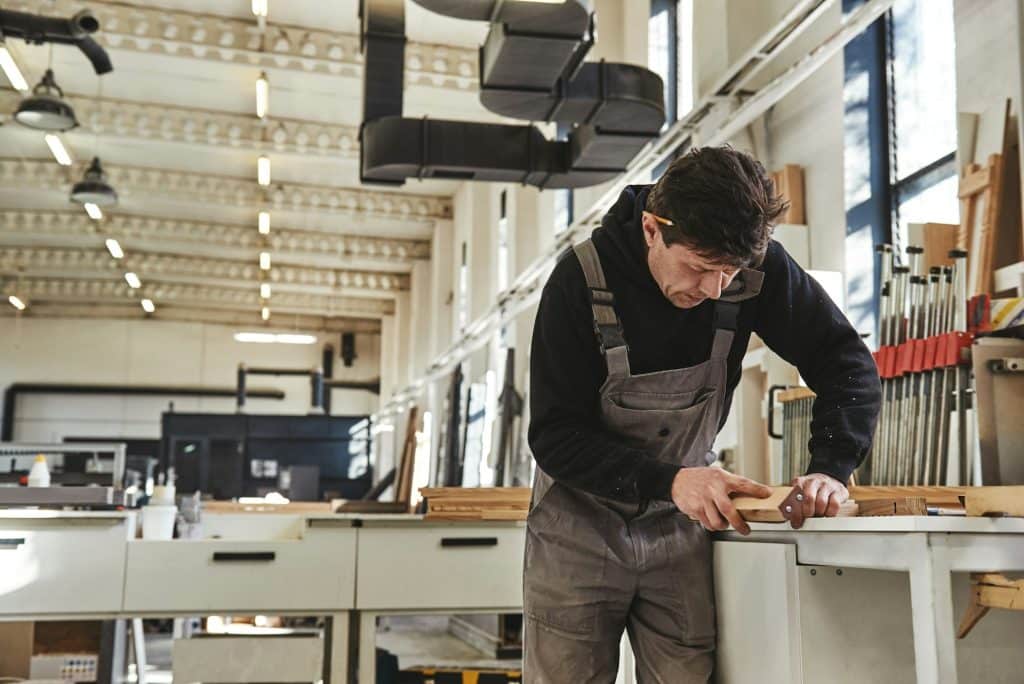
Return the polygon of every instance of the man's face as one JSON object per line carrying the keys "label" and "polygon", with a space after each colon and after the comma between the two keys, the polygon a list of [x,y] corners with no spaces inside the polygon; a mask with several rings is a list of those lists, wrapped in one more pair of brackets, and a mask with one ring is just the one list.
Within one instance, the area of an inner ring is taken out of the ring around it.
{"label": "man's face", "polygon": [[642,215],[642,225],[647,248],[647,258],[650,271],[665,297],[676,307],[686,309],[696,307],[706,299],[717,299],[739,272],[739,268],[716,263],[679,244],[669,246],[664,243],[658,221],[653,214],[645,211]]}

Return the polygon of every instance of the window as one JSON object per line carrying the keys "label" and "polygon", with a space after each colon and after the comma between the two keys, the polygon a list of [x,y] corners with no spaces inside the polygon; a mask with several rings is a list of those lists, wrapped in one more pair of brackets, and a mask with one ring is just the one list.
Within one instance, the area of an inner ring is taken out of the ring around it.
{"label": "window", "polygon": [[677,119],[677,69],[678,65],[677,54],[678,47],[677,28],[677,0],[651,0],[648,28],[648,68],[661,76],[664,86],[666,120],[663,130]]}
{"label": "window", "polygon": [[693,61],[693,0],[676,0],[676,92],[675,96],[676,108],[676,119],[680,118],[690,112],[694,104]]}
{"label": "window", "polygon": [[894,218],[897,229],[893,239],[902,249],[907,246],[908,224],[930,222],[959,223],[958,180],[954,157],[957,143],[956,116],[955,68],[953,0],[897,0],[891,9],[889,48],[891,138]]}
{"label": "window", "polygon": [[[956,109],[953,14],[953,0],[896,0],[891,10],[847,45],[844,51],[845,192],[847,219],[846,255],[848,316],[858,330],[875,332],[879,290],[875,244],[892,243],[904,264],[909,224],[931,222],[959,223],[958,181],[955,163],[956,133]],[[849,13],[863,4],[865,0],[843,0],[844,12]]]}

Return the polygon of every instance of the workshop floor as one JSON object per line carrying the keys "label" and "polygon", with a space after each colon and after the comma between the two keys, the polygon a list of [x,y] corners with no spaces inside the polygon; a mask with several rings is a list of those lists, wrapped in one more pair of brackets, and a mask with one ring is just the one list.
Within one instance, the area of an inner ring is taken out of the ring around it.
{"label": "workshop floor", "polygon": [[[521,669],[521,660],[489,660],[486,655],[472,646],[448,633],[448,619],[444,616],[395,616],[386,619],[378,632],[377,645],[396,655],[401,669],[423,666],[510,669]],[[173,640],[170,634],[146,634],[147,684],[169,684],[173,683],[171,656]],[[130,664],[127,682],[137,682],[134,664]]]}
{"label": "workshop floor", "polygon": [[489,668],[507,668],[517,670],[521,668],[521,660],[495,660],[463,641],[448,633],[448,618],[444,616],[397,616],[387,618],[377,637],[377,646],[385,649],[397,656],[401,670],[421,666]]}

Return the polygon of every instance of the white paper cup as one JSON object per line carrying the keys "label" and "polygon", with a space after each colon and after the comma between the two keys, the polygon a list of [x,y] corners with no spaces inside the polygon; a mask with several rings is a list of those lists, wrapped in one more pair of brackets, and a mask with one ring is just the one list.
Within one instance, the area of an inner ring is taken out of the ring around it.
{"label": "white paper cup", "polygon": [[152,505],[175,505],[175,485],[158,485],[154,487],[153,494],[149,500]]}
{"label": "white paper cup", "polygon": [[147,505],[142,508],[142,530],[144,539],[161,540],[169,540],[173,538],[173,532],[177,509],[175,505]]}

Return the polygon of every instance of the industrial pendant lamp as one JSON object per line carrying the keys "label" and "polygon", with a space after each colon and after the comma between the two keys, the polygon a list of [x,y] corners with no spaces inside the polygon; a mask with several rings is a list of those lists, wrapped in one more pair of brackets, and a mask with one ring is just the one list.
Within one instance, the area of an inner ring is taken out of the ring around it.
{"label": "industrial pendant lamp", "polygon": [[66,131],[79,126],[72,106],[64,100],[63,90],[56,84],[52,69],[47,69],[43,78],[35,87],[31,95],[22,100],[14,115],[15,121],[29,128],[50,131]]}
{"label": "industrial pendant lamp", "polygon": [[97,206],[110,206],[117,203],[117,193],[107,182],[98,157],[94,157],[89,167],[85,172],[82,180],[73,186],[70,197],[72,201],[87,205],[91,204]]}

